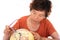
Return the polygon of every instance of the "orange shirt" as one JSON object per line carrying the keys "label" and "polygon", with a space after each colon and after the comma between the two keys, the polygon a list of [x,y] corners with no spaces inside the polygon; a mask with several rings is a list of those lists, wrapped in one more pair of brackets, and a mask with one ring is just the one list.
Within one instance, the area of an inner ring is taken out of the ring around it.
{"label": "orange shirt", "polygon": [[[40,22],[40,26],[38,30],[35,32],[39,33],[39,35],[43,37],[47,37],[51,35],[52,33],[56,31],[53,26],[48,19],[45,19]],[[25,17],[20,18],[13,27],[15,30],[22,28],[28,29],[29,30],[27,26],[27,20],[28,16],[23,16]]]}

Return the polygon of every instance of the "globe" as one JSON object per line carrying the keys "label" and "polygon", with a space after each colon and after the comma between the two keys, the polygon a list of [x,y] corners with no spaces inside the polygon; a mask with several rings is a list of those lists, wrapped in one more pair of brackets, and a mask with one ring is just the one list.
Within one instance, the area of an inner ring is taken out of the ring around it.
{"label": "globe", "polygon": [[11,35],[10,40],[34,40],[34,37],[32,33],[26,29],[19,29],[17,30]]}

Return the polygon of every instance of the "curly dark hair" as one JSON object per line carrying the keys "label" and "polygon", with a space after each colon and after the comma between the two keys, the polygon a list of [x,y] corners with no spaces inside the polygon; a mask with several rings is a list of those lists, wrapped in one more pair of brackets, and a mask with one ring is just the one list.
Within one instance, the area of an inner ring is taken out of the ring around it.
{"label": "curly dark hair", "polygon": [[45,17],[46,16],[47,17],[49,12],[51,12],[51,1],[49,0],[33,0],[33,1],[30,5],[30,11],[34,9],[40,11],[38,10],[43,11],[43,9],[46,13]]}

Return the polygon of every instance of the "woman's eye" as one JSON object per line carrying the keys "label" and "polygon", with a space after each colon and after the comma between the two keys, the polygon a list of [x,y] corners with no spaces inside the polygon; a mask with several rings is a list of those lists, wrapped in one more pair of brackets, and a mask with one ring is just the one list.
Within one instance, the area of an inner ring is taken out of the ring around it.
{"label": "woman's eye", "polygon": [[35,12],[32,14],[37,14]]}
{"label": "woman's eye", "polygon": [[41,17],[45,17],[45,15],[38,15]]}

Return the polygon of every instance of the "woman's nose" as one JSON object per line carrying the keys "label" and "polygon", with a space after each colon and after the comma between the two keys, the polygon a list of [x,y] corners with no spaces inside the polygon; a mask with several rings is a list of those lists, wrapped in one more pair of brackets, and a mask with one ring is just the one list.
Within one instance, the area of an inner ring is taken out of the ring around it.
{"label": "woman's nose", "polygon": [[35,18],[38,19],[38,15],[36,15]]}

